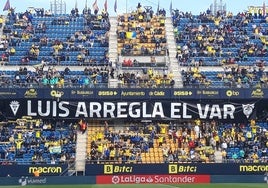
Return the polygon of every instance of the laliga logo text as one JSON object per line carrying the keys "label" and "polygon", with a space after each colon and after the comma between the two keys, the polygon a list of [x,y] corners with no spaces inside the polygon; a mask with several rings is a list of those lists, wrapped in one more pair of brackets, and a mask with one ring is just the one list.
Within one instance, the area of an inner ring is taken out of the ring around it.
{"label": "laliga logo text", "polygon": [[134,175],[133,176],[129,175],[130,176],[113,176],[112,178],[112,182],[113,184],[126,183],[133,183],[137,184],[144,183],[153,183],[154,181],[154,180],[151,176],[147,177]]}

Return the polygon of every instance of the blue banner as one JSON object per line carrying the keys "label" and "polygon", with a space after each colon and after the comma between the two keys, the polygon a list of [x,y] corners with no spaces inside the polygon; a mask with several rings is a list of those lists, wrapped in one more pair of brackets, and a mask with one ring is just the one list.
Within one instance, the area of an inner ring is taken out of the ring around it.
{"label": "blue banner", "polygon": [[247,163],[243,164],[239,163],[211,163],[207,164],[203,163],[185,163],[179,164],[86,164],[86,175],[109,175],[138,174],[199,174],[222,175],[263,175],[267,172],[268,168],[268,163]]}
{"label": "blue banner", "polygon": [[245,99],[249,100],[260,99],[264,99],[268,97],[268,89],[256,88],[251,88],[247,89],[243,88],[227,89],[210,89],[183,88],[179,89],[173,88],[159,88],[155,89],[143,88],[107,88],[103,89],[97,88],[1,88],[0,93],[1,99],[10,99],[19,98],[32,99],[36,98],[55,99],[97,99],[95,98],[104,99],[129,99],[134,100],[141,99],[145,100],[152,99],[167,100],[174,99],[178,100],[189,99],[230,99],[228,100],[237,99]]}
{"label": "blue banner", "polygon": [[264,177],[266,177],[263,175],[212,175],[211,178],[211,183],[265,183]]}
{"label": "blue banner", "polygon": [[0,177],[6,177],[10,176],[12,177],[29,176],[33,176],[34,173],[37,169],[39,172],[40,176],[58,176],[64,173],[67,169],[67,164],[59,165],[36,165],[32,164],[34,165],[1,165],[0,168]]}
{"label": "blue banner", "polygon": [[42,186],[49,185],[73,185],[75,186],[77,184],[96,184],[96,177],[92,176],[42,176],[38,177],[26,176],[22,176],[20,177],[0,177],[1,186],[9,186],[14,185],[18,187],[18,186],[44,185]]}

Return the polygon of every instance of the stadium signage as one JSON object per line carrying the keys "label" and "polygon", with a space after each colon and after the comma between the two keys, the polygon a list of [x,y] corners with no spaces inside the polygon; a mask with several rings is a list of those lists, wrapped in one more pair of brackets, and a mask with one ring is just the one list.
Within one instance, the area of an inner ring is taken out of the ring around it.
{"label": "stadium signage", "polygon": [[71,95],[75,95],[76,93],[76,95],[85,96],[89,96],[94,94],[94,92],[89,90],[71,90]]}
{"label": "stadium signage", "polygon": [[210,176],[208,175],[117,175],[111,176],[113,175],[109,175],[105,176],[97,176],[96,179],[97,184],[176,184],[181,183],[185,184],[204,183],[210,183]]}
{"label": "stadium signage", "polygon": [[241,172],[265,172],[263,173],[268,172],[268,165],[264,165],[266,164],[262,165],[240,165],[239,170]]}
{"label": "stadium signage", "polygon": [[45,164],[41,165],[0,165],[0,177],[7,177],[7,175],[10,175],[11,177],[32,176],[36,170],[38,170],[40,175],[43,176],[57,176],[66,171],[67,167],[68,167],[67,164],[60,164],[54,165],[48,164]]}
{"label": "stadium signage", "polygon": [[62,167],[58,166],[43,166],[35,167],[31,166],[30,168],[29,166],[29,172],[30,174],[33,173],[38,170],[40,174],[58,174],[62,172]]}
{"label": "stadium signage", "polygon": [[235,97],[240,96],[240,92],[237,90],[227,90],[226,92],[226,96],[229,97]]}
{"label": "stadium signage", "polygon": [[128,166],[122,165],[124,166],[116,165],[104,165],[104,174],[108,174],[121,173],[132,173],[133,169],[133,167],[132,166]]}
{"label": "stadium signage", "polygon": [[169,174],[187,173],[196,173],[197,171],[197,166],[193,165],[184,165],[170,164],[168,168]]}
{"label": "stadium signage", "polygon": [[106,88],[108,89],[92,88],[77,89],[71,88],[20,88],[19,90],[16,88],[1,88],[0,93],[3,99],[40,99],[53,100],[57,99],[64,100],[81,100],[81,98],[90,100],[101,100],[105,99],[120,100],[139,100],[137,101],[154,99],[159,100],[167,100],[174,99],[172,100],[190,99],[194,100],[198,99],[201,100],[210,99],[218,100],[229,99],[227,100],[236,99],[245,99],[249,100],[254,99],[267,99],[268,95],[268,89],[256,87],[257,88],[236,88],[230,89],[220,88],[216,89],[208,88],[204,89],[194,88],[160,88],[162,89],[154,88]]}
{"label": "stadium signage", "polygon": [[258,88],[254,90],[251,92],[251,97],[254,98],[263,98],[264,96],[264,91],[260,88]]}
{"label": "stadium signage", "polygon": [[[240,163],[232,163],[232,165],[229,163],[187,163],[189,164],[183,163],[173,163],[171,164],[166,163],[162,164],[123,164],[111,165],[105,164],[107,165],[101,164],[87,164],[86,167],[86,172],[85,172],[87,176],[105,176],[110,177],[108,176],[133,175],[141,175],[139,174],[148,175],[160,175],[158,174],[167,175],[198,175],[202,174],[207,175],[205,174],[216,175],[263,175],[268,169],[267,163],[253,163],[255,164],[247,163],[242,164]],[[94,171],[91,170],[94,169]]]}
{"label": "stadium signage", "polygon": [[18,182],[19,182],[21,186],[32,185],[42,184],[46,184],[47,182],[47,178],[33,177],[35,178],[31,177],[26,177],[22,176],[19,180]]}
{"label": "stadium signage", "polygon": [[[194,118],[192,113],[193,109],[199,119],[204,119],[234,119],[236,111],[236,106],[232,104],[209,104],[178,102],[172,102],[168,103],[164,102],[93,102],[77,101],[79,102],[61,101],[52,101],[36,100],[38,101],[27,100],[27,116],[38,117],[62,117],[89,118],[87,117],[94,118],[92,117],[99,118],[163,118],[167,117],[175,119],[189,119]],[[13,115],[15,116],[18,109],[14,111],[14,107],[10,106],[13,111]],[[18,107],[19,103],[17,100],[16,104]],[[15,101],[12,101],[14,105]]]}
{"label": "stadium signage", "polygon": [[24,96],[26,98],[36,98],[38,94],[37,90],[35,89],[28,89],[30,90],[26,90]]}

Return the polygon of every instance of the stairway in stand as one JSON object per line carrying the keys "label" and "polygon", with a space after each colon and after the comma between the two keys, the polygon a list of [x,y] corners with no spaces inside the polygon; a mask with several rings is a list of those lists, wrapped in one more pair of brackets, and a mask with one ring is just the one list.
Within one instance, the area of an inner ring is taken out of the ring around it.
{"label": "stairway in stand", "polygon": [[174,75],[174,77],[175,83],[174,88],[180,88],[183,86],[182,83],[181,72],[179,64],[177,59],[176,58],[177,46],[175,42],[174,34],[174,30],[171,18],[167,16],[165,24],[166,34],[167,43],[169,54],[169,71],[172,71]]}
{"label": "stairway in stand", "polygon": [[86,132],[82,134],[79,130],[77,133],[76,154],[75,169],[76,173],[82,173],[84,175],[85,171],[86,159],[87,151],[87,132]]}
{"label": "stairway in stand", "polygon": [[[111,25],[109,33],[109,59],[111,63],[112,61],[112,67],[116,69],[116,65],[118,62],[118,56],[117,45],[118,47],[117,40],[117,23],[118,25],[117,17],[110,17],[110,25]],[[118,85],[118,79],[112,79],[110,76],[109,83],[109,87],[112,88],[116,88]],[[116,75],[115,76],[116,78]]]}

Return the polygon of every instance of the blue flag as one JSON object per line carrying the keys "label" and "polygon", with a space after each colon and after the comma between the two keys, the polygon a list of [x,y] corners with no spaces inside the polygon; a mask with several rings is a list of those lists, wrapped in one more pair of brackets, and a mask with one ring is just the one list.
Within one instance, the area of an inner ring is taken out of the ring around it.
{"label": "blue flag", "polygon": [[170,14],[172,14],[172,0],[171,0],[170,5]]}
{"label": "blue flag", "polygon": [[10,5],[10,1],[8,0],[7,1],[3,9],[3,11],[9,10],[11,8]]}
{"label": "blue flag", "polygon": [[114,12],[117,12],[117,0],[115,0],[114,7]]}

